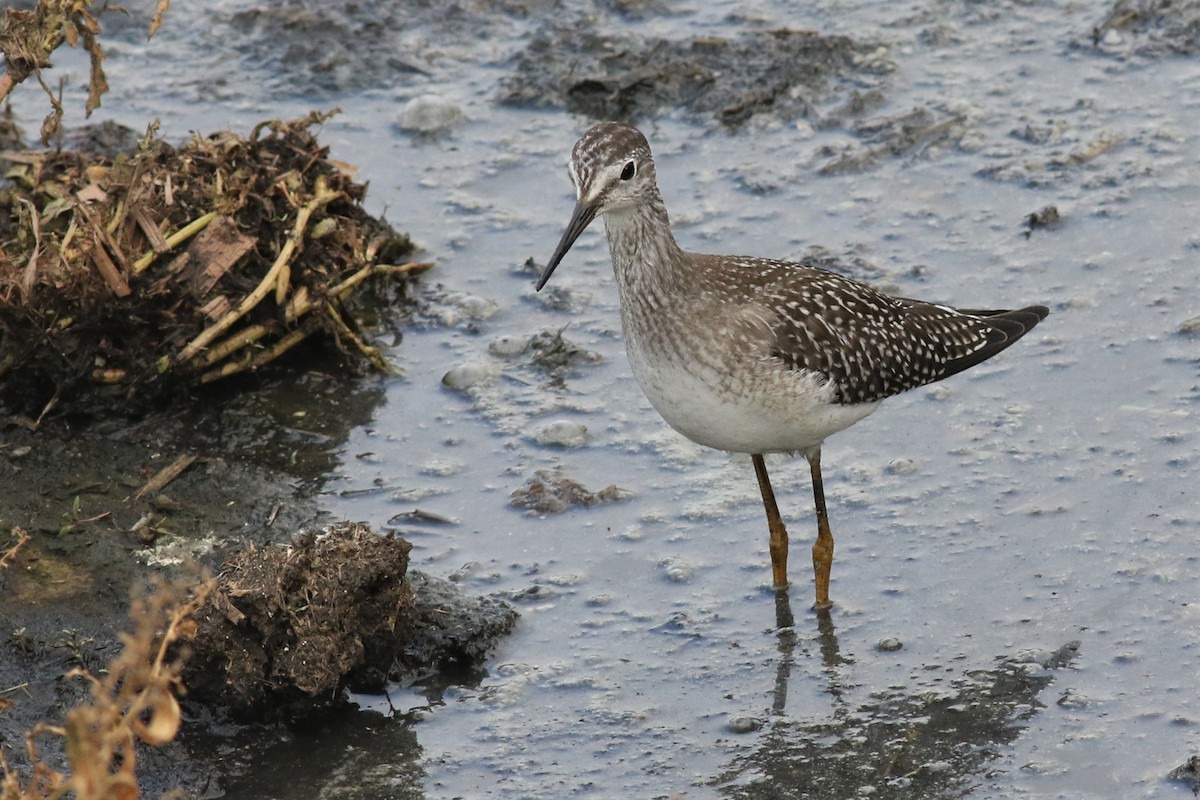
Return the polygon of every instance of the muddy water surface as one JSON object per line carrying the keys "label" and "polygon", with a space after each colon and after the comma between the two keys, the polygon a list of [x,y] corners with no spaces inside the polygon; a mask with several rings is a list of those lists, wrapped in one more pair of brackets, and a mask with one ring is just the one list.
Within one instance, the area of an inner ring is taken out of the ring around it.
{"label": "muddy water surface", "polygon": [[[280,18],[235,2],[192,8],[176,3],[158,39],[115,46],[108,67],[113,90],[99,116],[139,128],[158,115],[169,137],[340,105],[321,138],[371,182],[370,204],[425,247],[438,266],[424,281],[420,310],[391,355],[402,370],[370,422],[351,431],[325,481],[327,510],[410,538],[414,567],[513,599],[524,617],[483,675],[449,687],[397,687],[389,698],[355,698],[372,711],[282,740],[228,796],[283,797],[1190,797],[1190,788],[1165,776],[1200,748],[1200,562],[1199,558],[1200,338],[1180,331],[1200,313],[1195,222],[1200,205],[1200,64],[1159,45],[1172,26],[1092,33],[1112,8],[1101,3],[864,2],[797,11],[782,3],[457,7],[450,14],[356,6],[354,14],[297,8]],[[1046,303],[1053,314],[1018,346],[970,373],[887,402],[875,416],[826,443],[823,462],[837,549],[831,617],[813,616],[804,553],[814,531],[804,462],[775,461],[774,483],[794,538],[792,626],[770,590],[765,526],[749,460],[698,448],[666,428],[643,398],[626,365],[602,230],[584,234],[545,292],[533,294],[533,276],[556,242],[574,201],[563,163],[588,121],[549,96],[541,107],[504,105],[538,35],[554,42],[565,26],[627,41],[742,40],[760,31],[793,26],[876,46],[783,101],[722,117],[722,106],[656,104],[639,119],[656,153],[661,186],[682,244],[691,250],[833,260],[841,268],[898,293],[977,307]],[[627,498],[547,515],[510,507],[509,496],[544,469],[596,491],[615,484]],[[539,363],[525,339],[557,331],[588,354],[554,367]],[[416,133],[426,95],[424,111],[450,108],[448,131]],[[297,748],[328,765],[296,787]],[[1024,218],[1053,204],[1064,221],[1030,229]],[[476,380],[465,391],[445,388],[442,376],[459,366]]]}

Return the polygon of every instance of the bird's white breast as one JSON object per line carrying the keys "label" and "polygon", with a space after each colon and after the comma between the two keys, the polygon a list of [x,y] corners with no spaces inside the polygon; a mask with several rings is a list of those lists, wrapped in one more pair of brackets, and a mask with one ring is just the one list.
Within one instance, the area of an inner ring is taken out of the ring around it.
{"label": "bird's white breast", "polygon": [[[732,452],[749,453],[800,452],[819,446],[826,437],[872,414],[879,402],[849,405],[834,402],[834,389],[824,377],[812,372],[787,368],[768,356],[721,344],[719,338],[730,333],[719,328],[696,335],[694,318],[688,328],[672,327],[669,313],[654,320],[635,320],[623,313],[627,352],[633,373],[654,408],[677,431],[699,444]],[[664,323],[675,330],[671,333],[648,333],[643,322]]]}

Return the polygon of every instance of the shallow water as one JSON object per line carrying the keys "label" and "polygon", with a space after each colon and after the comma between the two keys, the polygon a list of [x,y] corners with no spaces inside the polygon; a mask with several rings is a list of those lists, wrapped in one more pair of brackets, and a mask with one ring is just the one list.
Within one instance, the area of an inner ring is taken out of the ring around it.
{"label": "shallow water", "polygon": [[[320,137],[371,182],[369,204],[422,244],[439,266],[423,281],[423,309],[390,357],[403,369],[370,423],[353,429],[324,485],[333,513],[400,530],[414,543],[414,567],[458,580],[467,591],[510,594],[524,616],[479,681],[425,695],[399,686],[390,698],[356,698],[376,711],[426,709],[390,723],[416,735],[326,734],[331,776],[312,796],[411,796],[415,773],[426,797],[943,797],[1186,798],[1190,790],[1163,778],[1200,748],[1199,502],[1194,491],[1200,439],[1200,339],[1176,331],[1199,312],[1194,224],[1200,204],[1200,64],[1185,58],[1148,59],[1112,41],[1109,56],[1083,46],[1108,7],[1095,4],[833,3],[801,18],[778,3],[681,5],[633,19],[593,8],[601,31],[674,37],[731,36],[748,29],[792,26],[883,42],[894,65],[877,116],[925,108],[963,121],[959,140],[883,157],[866,172],[818,176],[832,153],[866,145],[845,128],[757,116],[733,134],[714,122],[670,113],[645,124],[680,243],[693,250],[804,258],[815,245],[859,263],[867,278],[900,294],[974,306],[1050,305],[1053,314],[1017,346],[972,372],[886,402],[874,416],[827,442],[822,459],[837,550],[829,621],[812,615],[806,553],[814,529],[805,463],[773,460],[773,482],[793,536],[793,628],[778,628],[762,512],[749,460],[698,448],[667,429],[640,394],[625,360],[601,227],[584,235],[541,295],[523,262],[548,258],[574,202],[563,164],[586,119],[496,105],[497,86],[524,41],[558,10],[420,14],[383,49],[425,71],[409,73],[364,46],[365,77],[339,60],[323,83],[270,49],[270,36],[247,29],[239,3],[173,4],[162,33],[145,46],[132,26],[106,62],[113,90],[96,116],[140,128],[157,115],[168,138],[341,106]],[[595,491],[616,483],[629,499],[539,517],[508,506],[509,496],[540,469],[553,469]],[[491,344],[565,326],[565,338],[602,358],[551,377],[523,356],[495,356]],[[468,120],[439,138],[407,134],[393,124],[407,100],[429,92],[453,101]],[[297,797],[287,755],[229,796]],[[538,444],[538,432],[558,419],[584,424],[588,438],[574,449]],[[463,394],[440,384],[449,368],[486,363],[495,378]],[[1022,234],[1022,218],[1052,203],[1067,217],[1062,227]],[[417,508],[454,520],[440,525],[393,518]],[[31,117],[37,91],[26,86],[19,110]],[[1070,658],[1046,660],[1074,640]]]}

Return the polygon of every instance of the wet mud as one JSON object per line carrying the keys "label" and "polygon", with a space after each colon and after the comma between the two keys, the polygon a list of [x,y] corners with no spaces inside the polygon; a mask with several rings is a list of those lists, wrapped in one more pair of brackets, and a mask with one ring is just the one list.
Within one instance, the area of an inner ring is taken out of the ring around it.
{"label": "wet mud", "polygon": [[[12,768],[25,769],[23,736],[39,722],[54,722],[88,695],[86,682],[63,677],[76,666],[100,675],[120,650],[130,600],[145,592],[153,575],[196,580],[199,565],[219,574],[217,587],[197,614],[198,630],[185,661],[184,736],[166,747],[138,747],[138,780],[150,797],[180,786],[191,796],[207,796],[238,773],[207,736],[226,740],[263,724],[289,725],[344,705],[347,688],[379,691],[387,681],[477,681],[480,661],[515,624],[516,612],[500,599],[467,595],[445,581],[408,571],[408,543],[382,536],[358,524],[334,526],[313,492],[330,464],[320,458],[381,400],[377,389],[330,376],[279,373],[268,386],[229,388],[209,405],[178,405],[174,414],[73,422],[66,414],[52,415],[36,431],[11,418],[0,431],[0,530],[24,530],[29,536],[0,572],[0,683],[9,702],[0,714],[0,738]],[[60,770],[66,755],[53,737],[41,737],[40,756]],[[173,463],[184,464],[167,482],[155,481]]]}

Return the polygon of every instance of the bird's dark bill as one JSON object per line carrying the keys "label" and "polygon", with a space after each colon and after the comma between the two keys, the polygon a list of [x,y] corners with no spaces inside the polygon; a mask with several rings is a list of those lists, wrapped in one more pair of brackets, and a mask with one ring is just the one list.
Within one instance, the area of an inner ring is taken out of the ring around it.
{"label": "bird's dark bill", "polygon": [[536,287],[537,292],[545,285],[560,262],[578,237],[596,217],[596,208],[581,201],[576,204],[574,211],[566,229],[560,241],[542,273]]}

